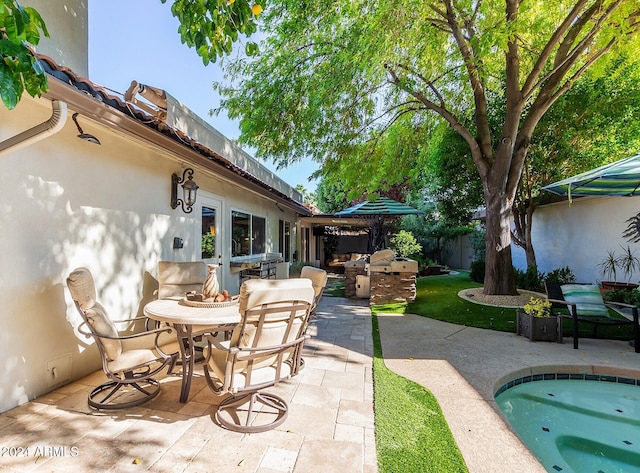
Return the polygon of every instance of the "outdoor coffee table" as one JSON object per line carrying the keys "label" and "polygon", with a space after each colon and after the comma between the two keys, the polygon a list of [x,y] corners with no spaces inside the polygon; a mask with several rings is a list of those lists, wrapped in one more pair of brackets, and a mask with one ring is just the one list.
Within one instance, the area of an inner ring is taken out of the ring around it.
{"label": "outdoor coffee table", "polygon": [[153,301],[145,305],[143,312],[150,319],[171,324],[176,329],[182,360],[182,384],[180,398],[180,402],[187,403],[194,368],[195,356],[194,337],[206,333],[211,333],[232,330],[240,321],[239,304],[235,304],[222,307],[194,307],[186,304],[184,300],[163,299]]}

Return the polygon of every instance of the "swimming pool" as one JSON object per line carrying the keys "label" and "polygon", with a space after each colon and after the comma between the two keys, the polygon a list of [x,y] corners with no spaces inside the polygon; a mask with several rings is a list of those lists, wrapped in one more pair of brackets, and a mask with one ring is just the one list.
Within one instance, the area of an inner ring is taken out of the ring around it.
{"label": "swimming pool", "polygon": [[602,473],[627,472],[640,472],[640,380],[622,377],[581,374],[541,374],[517,379],[502,386],[494,396],[498,405],[521,439],[549,472]]}

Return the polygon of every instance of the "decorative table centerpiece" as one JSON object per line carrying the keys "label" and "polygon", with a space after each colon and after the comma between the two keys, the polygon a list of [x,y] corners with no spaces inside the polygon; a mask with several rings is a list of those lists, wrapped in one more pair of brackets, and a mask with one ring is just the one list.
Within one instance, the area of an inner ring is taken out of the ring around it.
{"label": "decorative table centerpiece", "polygon": [[208,264],[209,271],[203,285],[201,294],[198,294],[194,291],[186,293],[185,298],[185,302],[189,305],[197,307],[224,307],[238,303],[239,296],[230,296],[227,290],[220,291],[220,287],[216,272],[220,264]]}

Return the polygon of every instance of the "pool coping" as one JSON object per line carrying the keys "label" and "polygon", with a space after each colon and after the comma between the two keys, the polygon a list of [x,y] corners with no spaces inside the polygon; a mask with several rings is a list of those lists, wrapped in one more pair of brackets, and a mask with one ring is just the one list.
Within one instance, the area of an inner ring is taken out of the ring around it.
{"label": "pool coping", "polygon": [[[608,365],[538,365],[518,370],[500,377],[494,386],[494,398],[507,389],[524,382],[532,382],[542,380],[537,378],[539,376],[560,374],[569,376],[569,379],[587,379],[586,376],[593,376],[589,380],[599,381],[620,382],[624,384],[634,384],[640,387],[640,369],[626,368]],[[629,383],[621,380],[634,380],[636,383]],[[582,377],[573,378],[572,375],[582,375]],[[533,378],[527,381],[523,381],[527,378]],[[516,382],[519,380],[524,380],[519,383]],[[511,387],[505,387],[512,383]]]}

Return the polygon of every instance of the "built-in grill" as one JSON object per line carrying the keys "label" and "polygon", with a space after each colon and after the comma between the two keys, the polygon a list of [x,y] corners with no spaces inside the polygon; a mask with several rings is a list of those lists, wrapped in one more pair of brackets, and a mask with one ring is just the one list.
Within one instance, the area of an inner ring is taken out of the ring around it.
{"label": "built-in grill", "polygon": [[345,297],[356,297],[369,298],[371,304],[381,304],[397,302],[407,302],[414,301],[416,296],[416,277],[418,270],[418,262],[410,259],[397,257],[392,250],[382,250],[371,255],[368,262],[346,262],[345,267]]}

